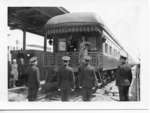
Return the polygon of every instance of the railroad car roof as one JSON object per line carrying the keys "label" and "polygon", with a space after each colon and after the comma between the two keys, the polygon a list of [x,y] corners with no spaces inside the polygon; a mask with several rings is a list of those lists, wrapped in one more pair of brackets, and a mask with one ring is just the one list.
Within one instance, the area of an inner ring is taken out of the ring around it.
{"label": "railroad car roof", "polygon": [[55,16],[48,20],[45,26],[46,32],[49,34],[68,33],[66,32],[84,32],[99,31],[99,28],[102,28],[115,42],[117,44],[126,52],[124,48],[121,45],[114,37],[112,33],[110,31],[104,24],[104,23],[100,17],[101,16],[96,15],[95,13],[89,12],[75,12],[73,13],[68,13],[60,15]]}
{"label": "railroad car roof", "polygon": [[48,21],[45,26],[45,28],[48,34],[56,34],[60,33],[75,32],[85,32],[98,31],[99,26],[100,27],[103,27],[103,22],[96,14],[87,12],[80,12],[76,13],[69,13],[61,15],[56,16],[48,20]]}
{"label": "railroad car roof", "polygon": [[56,24],[71,23],[82,23],[80,24],[85,23],[87,23],[85,22],[90,23],[98,23],[103,24],[102,20],[95,14],[94,13],[86,12],[77,12],[75,13],[70,13],[56,16],[48,20],[47,25]]}

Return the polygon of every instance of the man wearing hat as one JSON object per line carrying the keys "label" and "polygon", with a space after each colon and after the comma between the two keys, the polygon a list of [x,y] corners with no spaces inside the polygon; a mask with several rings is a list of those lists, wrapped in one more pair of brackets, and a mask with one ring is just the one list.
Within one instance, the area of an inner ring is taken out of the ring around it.
{"label": "man wearing hat", "polygon": [[68,56],[63,56],[62,58],[63,62],[63,66],[58,70],[58,76],[57,74],[58,78],[58,87],[59,87],[58,91],[61,91],[61,100],[63,101],[67,101],[69,100],[69,96],[72,90],[73,92],[74,90],[74,75],[73,70],[69,65],[70,57]]}
{"label": "man wearing hat", "polygon": [[80,88],[82,88],[82,91],[83,101],[90,101],[91,96],[92,92],[93,89],[94,91],[97,81],[97,80],[94,67],[90,65],[90,63],[91,57],[89,56],[85,56],[84,59],[84,65],[82,65],[79,69],[79,80]]}
{"label": "man wearing hat", "polygon": [[28,99],[29,101],[33,101],[36,100],[37,94],[40,84],[40,74],[38,66],[37,68],[38,60],[37,62],[37,57],[31,57],[29,61],[30,65],[27,70],[28,80],[27,79],[28,93]]}
{"label": "man wearing hat", "polygon": [[120,65],[119,65],[117,74],[116,79],[116,84],[118,87],[119,91],[119,95],[120,101],[127,101],[129,100],[128,95],[130,85],[132,81],[132,75],[131,68],[126,62],[126,57],[122,56],[120,56]]}

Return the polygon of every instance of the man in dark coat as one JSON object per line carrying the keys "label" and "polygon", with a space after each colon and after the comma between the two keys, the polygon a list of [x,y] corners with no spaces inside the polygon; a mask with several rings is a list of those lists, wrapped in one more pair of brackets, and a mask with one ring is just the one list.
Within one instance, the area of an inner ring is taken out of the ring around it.
{"label": "man in dark coat", "polygon": [[63,101],[67,101],[69,100],[69,96],[72,90],[73,92],[74,90],[74,75],[73,70],[69,65],[70,58],[69,56],[65,56],[63,57],[62,58],[63,62],[64,60],[64,65],[59,69],[57,75],[58,73],[57,77],[58,75],[58,89],[59,87],[58,91],[61,91],[61,100]]}
{"label": "man in dark coat", "polygon": [[94,91],[97,81],[97,80],[94,67],[89,64],[89,63],[91,59],[91,57],[89,56],[85,56],[84,59],[84,63],[79,69],[79,80],[80,88],[82,89],[82,93],[83,101],[90,101],[92,92],[93,89]]}
{"label": "man in dark coat", "polygon": [[132,75],[131,68],[126,62],[126,57],[122,56],[120,56],[120,63],[121,63],[119,67],[118,68],[118,72],[116,78],[116,85],[118,86],[119,92],[120,101],[128,101],[129,100],[128,95],[130,85],[132,81]]}
{"label": "man in dark coat", "polygon": [[25,72],[27,68],[27,66],[26,66],[24,58],[20,58],[19,61],[18,72],[19,70],[19,79],[20,85],[26,85],[27,83],[27,76]]}
{"label": "man in dark coat", "polygon": [[30,60],[30,65],[27,70],[28,79],[27,83],[28,89],[28,100],[31,101],[35,101],[37,96],[37,94],[40,84],[40,75],[39,68],[37,66],[38,62],[37,61],[37,57],[32,57]]}

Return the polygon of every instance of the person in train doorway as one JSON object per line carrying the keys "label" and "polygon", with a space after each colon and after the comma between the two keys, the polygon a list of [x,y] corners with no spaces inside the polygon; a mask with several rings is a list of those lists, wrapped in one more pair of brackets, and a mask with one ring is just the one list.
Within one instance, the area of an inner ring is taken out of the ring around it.
{"label": "person in train doorway", "polygon": [[128,97],[129,89],[130,85],[132,81],[132,74],[131,67],[127,64],[126,60],[127,58],[123,56],[120,56],[120,64],[118,68],[118,72],[116,78],[116,84],[118,87],[119,91],[119,95],[120,101],[129,101],[129,95]]}
{"label": "person in train doorway", "polygon": [[13,59],[11,66],[11,73],[13,80],[12,78],[13,83],[13,87],[16,87],[16,83],[18,80],[18,64],[16,59]]}
{"label": "person in train doorway", "polygon": [[89,101],[91,100],[92,92],[95,88],[97,83],[97,80],[95,71],[94,67],[90,65],[90,63],[91,57],[89,56],[85,56],[84,59],[84,65],[82,65],[79,69],[79,82],[82,94],[82,97],[83,101]]}
{"label": "person in train doorway", "polygon": [[63,56],[62,58],[63,62],[63,66],[59,68],[57,75],[58,79],[58,91],[62,92],[61,93],[61,100],[64,101],[69,101],[69,97],[72,91],[73,93],[75,85],[74,76],[73,70],[69,65],[70,57],[68,56]]}
{"label": "person in train doorway", "polygon": [[37,57],[33,56],[34,57],[30,58],[29,62],[30,64],[28,68],[27,69],[28,81],[27,79],[28,93],[28,101],[35,101],[37,97],[37,93],[40,86],[40,72],[38,66],[37,68],[38,62]]}
{"label": "person in train doorway", "polygon": [[87,56],[88,56],[89,52],[88,54],[91,43],[85,40],[85,39],[84,35],[82,38],[82,42],[80,43],[79,56],[79,63],[80,65],[84,64],[84,57]]}

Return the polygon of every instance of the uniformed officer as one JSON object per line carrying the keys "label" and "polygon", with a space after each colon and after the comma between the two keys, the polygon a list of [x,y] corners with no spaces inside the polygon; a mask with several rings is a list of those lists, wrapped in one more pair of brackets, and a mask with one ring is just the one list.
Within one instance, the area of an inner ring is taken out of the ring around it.
{"label": "uniformed officer", "polygon": [[63,101],[67,101],[69,100],[69,96],[72,90],[73,92],[74,90],[74,75],[73,70],[69,65],[70,57],[68,56],[63,56],[62,58],[63,62],[63,66],[58,70],[58,76],[57,74],[58,78],[58,87],[59,87],[58,91],[61,91],[61,100]]}
{"label": "uniformed officer", "polygon": [[122,56],[120,56],[120,64],[118,68],[118,72],[116,78],[116,85],[118,86],[119,92],[120,101],[128,101],[129,100],[128,95],[129,89],[132,79],[132,75],[131,68],[126,62],[126,57]]}
{"label": "uniformed officer", "polygon": [[27,79],[28,93],[28,99],[29,101],[33,101],[36,100],[37,94],[40,84],[40,74],[38,66],[37,68],[38,60],[37,62],[37,57],[33,57],[29,60],[30,64],[30,65],[27,70],[28,80]]}
{"label": "uniformed officer", "polygon": [[90,65],[90,63],[91,57],[89,56],[85,56],[84,59],[84,65],[82,65],[79,69],[79,80],[80,88],[82,89],[82,93],[83,101],[90,101],[92,92],[93,89],[94,91],[97,81],[97,80],[94,67]]}

